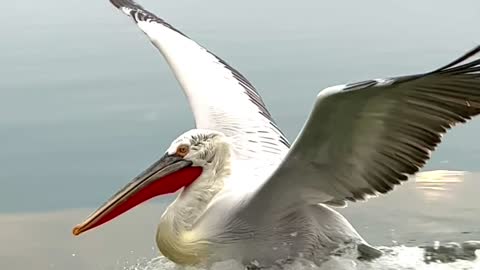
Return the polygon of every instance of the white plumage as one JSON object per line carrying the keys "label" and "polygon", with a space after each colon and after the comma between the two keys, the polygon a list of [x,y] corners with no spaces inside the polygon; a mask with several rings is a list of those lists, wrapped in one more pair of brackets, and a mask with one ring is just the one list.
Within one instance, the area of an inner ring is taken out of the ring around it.
{"label": "white plumage", "polygon": [[[184,90],[194,114],[197,129],[187,132],[174,141],[163,159],[154,164],[75,229],[77,234],[94,227],[119,214],[110,214],[141,189],[166,176],[187,167],[202,169],[192,182],[184,183],[184,189],[163,215],[158,229],[157,240],[159,248],[165,256],[180,264],[193,264],[233,258],[245,263],[255,260],[263,265],[300,256],[319,262],[326,256],[343,248],[357,248],[361,256],[373,258],[380,254],[363,240],[345,218],[326,205],[345,206],[347,201],[356,201],[388,192],[422,167],[447,130],[457,123],[464,122],[480,112],[480,46],[448,65],[432,72],[402,77],[372,80],[326,88],[318,94],[314,107],[302,130],[291,147],[268,111],[260,96],[251,83],[235,69],[163,20],[130,0],[110,0],[114,5],[132,18],[164,56]],[[192,169],[184,178],[195,173]]]}

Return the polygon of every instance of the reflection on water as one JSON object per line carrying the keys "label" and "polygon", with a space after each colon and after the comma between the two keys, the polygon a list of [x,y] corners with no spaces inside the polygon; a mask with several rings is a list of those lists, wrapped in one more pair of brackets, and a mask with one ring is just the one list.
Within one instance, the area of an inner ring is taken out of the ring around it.
{"label": "reflection on water", "polygon": [[467,172],[463,171],[439,170],[434,170],[436,171],[431,171],[421,172],[415,175],[415,181],[418,183],[428,183],[435,184],[440,186],[445,183],[460,183],[464,181],[464,178]]}
{"label": "reflection on water", "polygon": [[414,178],[417,184],[416,186],[419,191],[425,196],[425,200],[430,201],[440,200],[453,199],[452,195],[456,193],[452,191],[459,186],[457,185],[462,184],[468,172],[462,171],[436,170],[434,171],[430,171],[418,173]]}
{"label": "reflection on water", "polygon": [[[352,223],[363,237],[373,245],[390,247],[389,255],[372,264],[356,261],[349,258],[332,258],[327,265],[320,268],[311,268],[304,266],[293,269],[472,269],[480,266],[478,259],[473,262],[462,261],[451,264],[441,264],[434,267],[423,262],[423,252],[417,247],[427,245],[433,245],[436,240],[443,244],[453,241],[460,243],[469,240],[480,240],[480,215],[477,203],[480,186],[480,174],[448,171],[433,171],[419,174],[414,181],[409,181],[388,195],[375,198],[363,203],[352,203],[346,208],[340,210]],[[73,225],[90,213],[92,209],[69,210],[49,213],[25,214],[0,214],[0,269],[22,270],[27,269],[43,270],[50,269],[72,270],[91,269],[140,269],[144,270],[157,269],[172,269],[173,265],[163,258],[158,258],[158,254],[154,241],[155,230],[160,217],[171,198],[160,200],[156,203],[141,206],[108,224],[79,237],[72,237],[71,230]],[[435,189],[428,189],[431,184]],[[157,258],[151,262],[149,258]]]}

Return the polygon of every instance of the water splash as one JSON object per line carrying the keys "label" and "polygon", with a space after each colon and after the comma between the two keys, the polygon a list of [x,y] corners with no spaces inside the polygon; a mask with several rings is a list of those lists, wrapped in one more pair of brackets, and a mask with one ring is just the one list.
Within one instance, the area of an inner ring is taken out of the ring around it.
{"label": "water splash", "polygon": [[[368,262],[356,260],[354,256],[346,255],[339,257],[336,256],[329,259],[320,266],[318,266],[307,260],[298,260],[282,268],[286,270],[382,270],[451,270],[455,269],[470,270],[475,270],[480,269],[480,259],[478,258],[472,261],[464,260],[459,260],[447,263],[433,262],[429,263],[425,262],[425,249],[418,247],[412,247],[399,246],[395,247],[377,247],[386,254],[373,262]],[[126,266],[117,270],[178,270],[182,269],[187,270],[208,270],[204,268],[188,267],[183,268],[176,265],[164,257],[158,257],[150,260],[145,259],[132,266]],[[242,265],[234,261],[225,261],[214,264],[209,270],[246,270]],[[480,254],[477,250],[477,258]]]}

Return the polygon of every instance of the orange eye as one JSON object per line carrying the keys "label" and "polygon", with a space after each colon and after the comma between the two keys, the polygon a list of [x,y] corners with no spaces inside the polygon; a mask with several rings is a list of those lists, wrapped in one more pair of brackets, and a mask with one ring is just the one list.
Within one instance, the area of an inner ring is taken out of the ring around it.
{"label": "orange eye", "polygon": [[178,147],[176,151],[176,155],[182,157],[186,156],[189,152],[189,146],[187,145],[182,145],[178,146]]}

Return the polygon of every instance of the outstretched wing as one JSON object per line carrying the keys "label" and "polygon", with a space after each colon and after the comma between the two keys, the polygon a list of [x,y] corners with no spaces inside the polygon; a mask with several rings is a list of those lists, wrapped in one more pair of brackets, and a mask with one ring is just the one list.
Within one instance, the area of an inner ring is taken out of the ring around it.
{"label": "outstretched wing", "polygon": [[388,192],[417,172],[426,162],[446,131],[458,123],[462,123],[480,113],[480,45],[455,61],[435,71],[418,75],[372,80],[351,84],[329,87],[320,92],[310,116],[286,157],[270,178],[241,208],[239,215],[245,219],[254,220],[267,213],[288,213],[285,208],[293,206],[297,203],[328,203],[334,205],[341,205],[348,201],[364,200],[368,197]]}
{"label": "outstretched wing", "polygon": [[239,72],[224,61],[189,38],[184,34],[162,19],[130,0],[109,0],[113,5],[132,18],[137,25],[150,39],[153,44],[164,56],[182,87],[193,111],[197,128],[216,130],[222,132],[232,138],[237,156],[241,159],[249,159],[253,157],[257,160],[280,160],[288,150],[289,143],[275,123],[260,96],[252,84]]}

